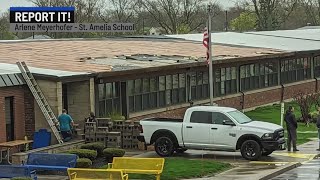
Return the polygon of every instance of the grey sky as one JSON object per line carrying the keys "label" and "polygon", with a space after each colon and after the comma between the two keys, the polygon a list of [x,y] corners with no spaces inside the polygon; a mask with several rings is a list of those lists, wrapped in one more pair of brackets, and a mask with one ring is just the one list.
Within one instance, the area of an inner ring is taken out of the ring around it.
{"label": "grey sky", "polygon": [[[0,13],[4,12],[6,10],[10,8],[8,7],[21,6],[32,6],[32,3],[31,3],[26,0],[0,0]],[[215,0],[221,4],[226,8],[230,7],[234,5],[234,1],[235,2],[240,0]]]}

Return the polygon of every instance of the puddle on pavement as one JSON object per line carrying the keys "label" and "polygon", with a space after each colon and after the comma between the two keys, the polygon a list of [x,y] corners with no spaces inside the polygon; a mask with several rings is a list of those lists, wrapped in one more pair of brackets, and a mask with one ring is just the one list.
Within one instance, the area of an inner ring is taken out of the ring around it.
{"label": "puddle on pavement", "polygon": [[279,165],[275,164],[271,164],[269,165],[256,165],[241,167],[236,168],[232,171],[227,174],[234,175],[248,175],[255,174],[259,173],[259,171],[261,172],[263,170],[269,170],[279,168],[277,167],[282,166],[286,164],[281,164]]}

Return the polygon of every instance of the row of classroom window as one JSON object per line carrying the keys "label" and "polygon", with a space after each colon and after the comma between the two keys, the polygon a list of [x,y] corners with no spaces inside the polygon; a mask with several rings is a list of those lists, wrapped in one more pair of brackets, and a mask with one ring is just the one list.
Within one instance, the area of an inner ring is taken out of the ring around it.
{"label": "row of classroom window", "polygon": [[[129,99],[129,112],[136,112],[164,107],[177,104],[185,103],[191,100],[201,100],[209,98],[209,77],[207,71],[198,71],[200,72],[183,73],[153,77],[149,77],[127,81],[127,91]],[[276,61],[274,62],[259,63],[243,65],[238,69],[235,67],[230,67],[215,69],[214,78],[214,96],[217,97],[237,93],[238,91],[245,91],[274,86],[278,85],[278,65]],[[311,71],[311,58],[300,58],[302,59],[286,60],[280,62],[280,83],[289,83],[312,78]],[[120,82],[98,84],[99,98],[99,115],[104,116],[111,112],[120,110]],[[314,73],[315,77],[320,77],[320,56],[314,58]],[[237,77],[239,77],[239,87],[237,87]]]}

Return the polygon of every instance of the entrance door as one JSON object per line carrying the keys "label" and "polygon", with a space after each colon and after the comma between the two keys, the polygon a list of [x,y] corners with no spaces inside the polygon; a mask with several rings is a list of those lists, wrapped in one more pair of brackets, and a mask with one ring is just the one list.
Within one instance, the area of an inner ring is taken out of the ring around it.
{"label": "entrance door", "polygon": [[5,112],[6,128],[6,133],[7,141],[13,141],[14,139],[14,114],[13,101],[13,97],[6,97],[5,100]]}

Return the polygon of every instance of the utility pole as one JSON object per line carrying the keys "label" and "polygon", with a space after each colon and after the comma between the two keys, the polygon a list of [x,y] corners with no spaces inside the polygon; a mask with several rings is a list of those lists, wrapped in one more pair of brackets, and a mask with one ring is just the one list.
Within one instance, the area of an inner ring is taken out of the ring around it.
{"label": "utility pole", "polygon": [[225,31],[228,32],[228,12],[226,9],[225,14]]}
{"label": "utility pole", "polygon": [[211,14],[212,8],[211,10],[211,5],[208,5],[208,41],[209,57],[209,79],[210,95],[210,104],[212,107],[213,103],[213,68],[212,53],[212,49],[211,32]]}

